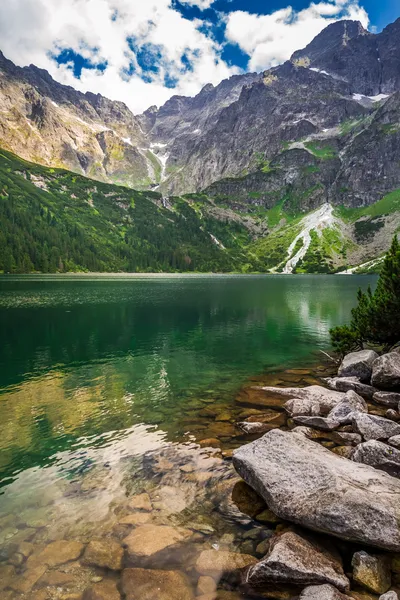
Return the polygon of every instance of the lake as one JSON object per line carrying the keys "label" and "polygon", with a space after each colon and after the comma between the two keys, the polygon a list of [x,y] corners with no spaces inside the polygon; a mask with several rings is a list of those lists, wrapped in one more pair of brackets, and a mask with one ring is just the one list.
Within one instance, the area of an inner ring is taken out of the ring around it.
{"label": "lake", "polygon": [[[229,449],[244,443],[233,423],[245,417],[246,403],[240,399],[241,390],[258,381],[287,381],[305,386],[319,376],[317,366],[325,360],[321,350],[329,350],[329,329],[348,320],[359,287],[365,288],[377,280],[368,276],[187,276],[175,275],[59,276],[6,276],[0,278],[0,424],[0,558],[18,553],[18,545],[28,543],[36,564],[46,563],[41,553],[47,544],[61,541],[85,546],[93,537],[123,541],[137,525],[148,527],[151,540],[158,536],[150,528],[178,526],[190,533],[183,552],[154,553],[149,550],[141,558],[144,566],[159,567],[172,564],[187,574],[194,590],[197,584],[193,565],[200,549],[212,545],[238,551],[256,549],[255,539],[245,535],[252,526],[234,506],[227,492],[236,480],[229,458]],[[79,564],[70,557],[63,582],[49,587],[48,598],[59,598],[59,587],[76,594],[99,578],[97,585],[119,585],[118,569],[105,570],[98,564]],[[15,591],[39,590],[41,580],[26,576],[31,567],[24,556],[8,576],[26,584],[10,584]],[[233,583],[220,583],[228,589],[235,590]],[[261,541],[267,531],[259,529]],[[20,598],[12,592],[6,598]],[[54,561],[53,570],[63,563]]]}

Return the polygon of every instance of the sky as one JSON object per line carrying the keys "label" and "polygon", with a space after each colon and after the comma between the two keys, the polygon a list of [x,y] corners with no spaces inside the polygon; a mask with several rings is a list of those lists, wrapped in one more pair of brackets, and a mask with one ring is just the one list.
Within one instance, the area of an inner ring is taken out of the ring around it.
{"label": "sky", "polygon": [[265,70],[288,59],[294,51],[304,47],[327,25],[339,19],[356,19],[372,32],[377,32],[400,16],[400,0],[276,0],[0,0],[0,48],[7,57],[20,66],[32,64],[45,69],[58,81],[85,92],[89,91],[125,102],[136,115],[153,105],[161,106],[173,95],[195,95],[207,83],[217,84],[223,79],[242,72]]}

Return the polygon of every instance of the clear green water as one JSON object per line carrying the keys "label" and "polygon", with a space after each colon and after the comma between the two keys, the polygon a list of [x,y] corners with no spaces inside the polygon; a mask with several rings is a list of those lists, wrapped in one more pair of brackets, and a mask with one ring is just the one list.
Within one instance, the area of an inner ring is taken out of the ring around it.
{"label": "clear green water", "polygon": [[[124,584],[120,573],[76,558],[85,558],[89,542],[95,538],[105,545],[107,556],[111,542],[123,551],[123,565],[156,569],[174,569],[186,575],[190,593],[200,595],[198,561],[204,551],[231,551],[260,557],[259,544],[272,535],[275,526],[263,525],[245,516],[231,498],[237,478],[228,455],[229,450],[249,440],[234,425],[251,414],[254,390],[248,390],[251,380],[304,385],[314,382],[314,373],[302,367],[322,361],[319,350],[329,348],[329,328],[348,319],[359,286],[366,288],[375,278],[351,276],[198,276],[32,277],[0,277],[0,597],[9,600],[54,600],[82,598],[82,592],[94,586],[105,586],[101,597],[119,599]],[[246,600],[237,583],[213,573],[220,600]],[[155,552],[152,545],[162,539],[160,527],[184,528],[184,541]],[[59,543],[69,548],[71,543],[80,548],[75,557],[66,552],[60,557]],[[274,405],[281,426],[286,423],[282,407]],[[209,438],[221,444],[224,454],[210,448]],[[149,597],[135,583],[135,598]],[[134,549],[128,545],[131,534],[141,541]],[[152,600],[159,599],[158,580],[152,589]],[[146,493],[145,508],[136,502]],[[170,589],[166,598],[176,598],[175,589]]]}
{"label": "clear green water", "polygon": [[58,452],[80,443],[89,436],[97,446],[110,439],[109,431],[119,436],[135,424],[155,425],[172,439],[182,439],[187,430],[181,420],[183,408],[204,395],[229,404],[239,386],[249,377],[266,371],[304,364],[321,349],[329,347],[329,327],[347,320],[359,286],[365,287],[375,279],[363,276],[198,276],[36,277],[22,276],[0,278],[0,420],[2,432],[0,439],[0,472],[3,483],[11,480],[24,469],[49,464]]}

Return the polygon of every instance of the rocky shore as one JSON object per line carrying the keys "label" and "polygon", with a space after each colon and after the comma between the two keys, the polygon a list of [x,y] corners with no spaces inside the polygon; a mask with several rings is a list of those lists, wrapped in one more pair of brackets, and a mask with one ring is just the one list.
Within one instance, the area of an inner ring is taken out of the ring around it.
{"label": "rocky shore", "polygon": [[[264,596],[273,585],[289,584],[298,587],[298,598],[342,599],[366,597],[367,592],[379,595],[381,600],[396,600],[400,546],[400,443],[400,354],[397,350],[380,357],[371,349],[347,355],[340,366],[338,376],[326,379],[327,388],[320,386],[297,388],[263,387],[264,394],[286,399],[284,407],[290,417],[288,431],[271,430],[262,437],[236,450],[233,455],[233,465],[243,479],[264,501],[271,512],[286,523],[280,532],[271,539],[266,555],[257,563],[249,567],[244,575],[243,584]],[[383,406],[386,416],[374,415],[374,408]],[[287,589],[284,598],[297,597],[288,595]],[[360,587],[363,591],[353,593]]]}
{"label": "rocky shore", "polygon": [[397,600],[400,589],[400,353],[394,352],[383,356],[367,351],[346,356],[336,375],[331,368],[291,369],[262,377],[241,390],[230,409],[212,395],[193,400],[182,413],[182,421],[191,433],[189,442],[161,443],[134,455],[129,437],[115,450],[118,460],[110,463],[110,453],[101,449],[91,457],[92,465],[79,476],[58,481],[55,490],[49,485],[40,499],[36,494],[20,509],[18,492],[9,498],[10,509],[0,514],[0,600],[251,600],[266,598],[278,600]]}

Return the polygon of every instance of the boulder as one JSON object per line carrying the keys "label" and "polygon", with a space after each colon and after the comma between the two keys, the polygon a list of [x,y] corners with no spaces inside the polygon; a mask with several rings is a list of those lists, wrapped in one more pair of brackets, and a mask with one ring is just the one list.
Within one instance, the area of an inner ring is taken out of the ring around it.
{"label": "boulder", "polygon": [[375,468],[386,472],[395,477],[400,477],[400,451],[382,442],[375,440],[371,440],[357,446],[352,455],[352,459],[353,461],[369,465]]}
{"label": "boulder", "polygon": [[300,595],[298,600],[352,600],[349,596],[343,594],[330,584],[323,584],[325,585],[310,586],[304,589]]}
{"label": "boulder", "polygon": [[257,563],[257,559],[250,555],[226,551],[219,551],[212,549],[201,551],[195,566],[197,572],[201,575],[206,575],[215,577],[219,577],[224,573],[233,573],[244,569]]}
{"label": "boulder", "polygon": [[400,387],[400,354],[396,353],[390,353],[379,357],[373,362],[372,377],[372,382],[374,386],[384,390],[392,390]]}
{"label": "boulder", "polygon": [[122,574],[122,580],[121,585],[125,600],[194,600],[194,595],[190,583],[184,574],[179,571],[173,571],[133,568],[131,569],[125,569]]}
{"label": "boulder", "polygon": [[349,581],[344,574],[340,558],[330,553],[313,540],[302,537],[293,532],[288,532],[274,538],[271,542],[268,554],[259,562],[249,569],[246,576],[246,583],[255,589],[265,587],[272,583],[285,583],[301,585],[330,583],[342,591],[349,589]]}
{"label": "boulder", "polygon": [[167,548],[184,542],[192,535],[191,531],[183,528],[158,525],[149,525],[151,524],[138,527],[135,529],[123,540],[128,552],[131,557],[140,557],[147,558]]}
{"label": "boulder", "polygon": [[362,586],[373,593],[382,594],[388,591],[391,585],[391,577],[390,560],[388,556],[382,555],[371,555],[364,551],[354,553],[352,561],[353,571],[353,579]]}
{"label": "boulder", "polygon": [[335,405],[344,398],[344,393],[338,392],[333,390],[329,390],[321,386],[315,385],[302,388],[286,388],[266,387],[260,388],[264,391],[280,398],[286,398],[291,399],[285,404],[285,408],[292,416],[305,415],[319,415],[326,416]]}
{"label": "boulder", "polygon": [[380,596],[379,600],[399,600],[398,595],[395,591],[390,591]]}
{"label": "boulder", "polygon": [[400,435],[400,424],[394,422],[383,417],[361,413],[353,413],[352,420],[353,429],[363,437],[366,441],[373,439],[382,440],[386,440],[393,436]]}
{"label": "boulder", "polygon": [[341,457],[309,439],[301,433],[286,432],[279,430],[272,430],[259,439],[236,450],[233,455],[234,466],[243,479],[264,498],[268,507],[280,518],[294,522],[314,530],[330,534],[349,541],[359,542],[393,551],[400,551],[400,482],[386,474],[371,467],[350,461]]}
{"label": "boulder", "polygon": [[371,350],[364,350],[357,352],[353,352],[345,356],[339,368],[338,373],[339,377],[357,377],[362,382],[369,382],[371,378],[373,362],[378,358],[378,354]]}
{"label": "boulder", "polygon": [[330,412],[327,418],[332,421],[337,422],[342,425],[348,424],[352,423],[352,417],[353,413],[368,413],[368,407],[366,401],[354,391],[351,390],[346,393],[344,397]]}
{"label": "boulder", "polygon": [[383,391],[376,391],[373,396],[373,400],[377,403],[388,407],[398,409],[400,401],[400,393]]}
{"label": "boulder", "polygon": [[390,437],[388,440],[388,442],[390,445],[400,449],[400,435],[395,435],[397,436]]}
{"label": "boulder", "polygon": [[339,377],[329,378],[329,377],[324,379],[324,380],[329,388],[338,391],[342,392],[346,392],[351,390],[355,392],[364,398],[370,401],[373,399],[373,395],[377,392],[376,388],[369,385],[363,383],[356,377]]}
{"label": "boulder", "polygon": [[122,569],[122,564],[124,551],[121,545],[114,540],[110,539],[91,540],[85,550],[83,558],[83,564],[117,571]]}
{"label": "boulder", "polygon": [[340,422],[334,420],[328,417],[312,416],[295,416],[294,419],[295,423],[307,427],[319,429],[325,431],[332,431],[340,426]]}

